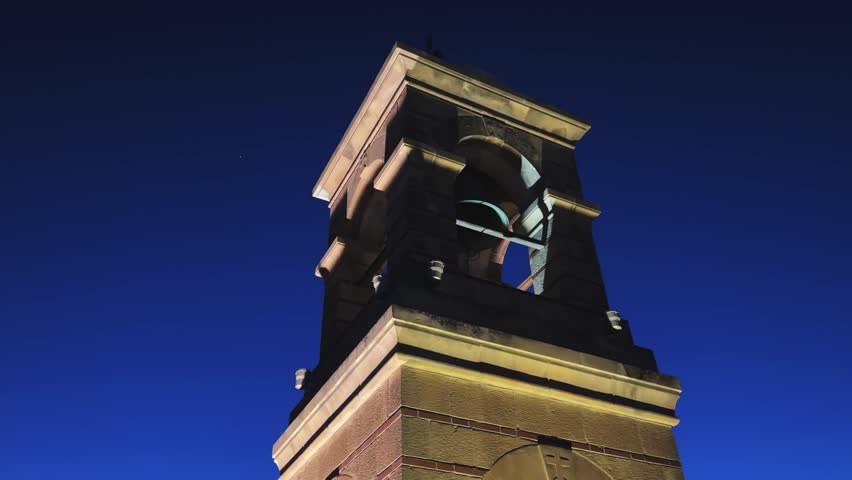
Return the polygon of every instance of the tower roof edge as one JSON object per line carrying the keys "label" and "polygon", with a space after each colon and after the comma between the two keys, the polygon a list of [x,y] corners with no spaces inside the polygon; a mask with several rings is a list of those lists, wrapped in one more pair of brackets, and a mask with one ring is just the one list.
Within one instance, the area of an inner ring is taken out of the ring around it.
{"label": "tower roof edge", "polygon": [[313,189],[313,196],[328,201],[332,199],[351,171],[353,165],[376,134],[385,118],[389,115],[392,106],[406,88],[418,89],[462,108],[500,120],[516,128],[527,131],[550,141],[572,148],[592,126],[588,121],[510,89],[465,68],[453,65],[440,58],[402,43],[396,42],[376,77],[366,96],[328,162]]}

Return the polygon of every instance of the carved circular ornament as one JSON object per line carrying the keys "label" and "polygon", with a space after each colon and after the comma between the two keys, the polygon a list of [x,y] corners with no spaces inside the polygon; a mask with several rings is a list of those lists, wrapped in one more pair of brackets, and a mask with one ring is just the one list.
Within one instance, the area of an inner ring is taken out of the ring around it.
{"label": "carved circular ornament", "polygon": [[612,480],[609,476],[587,459],[565,448],[545,445],[532,445],[519,448],[508,453],[499,459],[483,478],[484,480]]}

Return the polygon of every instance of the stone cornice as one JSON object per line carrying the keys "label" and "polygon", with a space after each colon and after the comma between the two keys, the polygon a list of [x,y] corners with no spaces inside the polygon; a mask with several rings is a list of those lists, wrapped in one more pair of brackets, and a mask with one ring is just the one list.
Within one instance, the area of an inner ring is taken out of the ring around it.
{"label": "stone cornice", "polygon": [[403,138],[388,158],[383,167],[376,176],[374,180],[374,186],[376,190],[385,191],[402,170],[405,163],[413,152],[419,152],[423,161],[431,163],[440,168],[458,173],[465,165],[465,161],[462,157],[449,153],[410,139]]}
{"label": "stone cornice", "polygon": [[332,272],[342,257],[347,243],[340,237],[336,237],[331,243],[315,269],[315,276],[319,277],[323,276],[322,272]]}
{"label": "stone cornice", "polygon": [[591,128],[588,123],[572,115],[462,72],[437,58],[407,46],[396,44],[389,55],[360,107],[322,173],[312,193],[315,197],[330,201],[350,173],[352,165],[376,133],[377,128],[387,116],[390,107],[406,87],[411,86],[478,113],[491,116],[518,128],[571,148]]}
{"label": "stone cornice", "polygon": [[590,202],[567,195],[550,188],[545,188],[539,200],[533,202],[521,216],[517,224],[523,232],[530,236],[534,236],[544,224],[545,220],[549,221],[554,213],[555,209],[560,209],[570,211],[586,217],[592,220],[598,217],[601,213],[600,207]]}
{"label": "stone cornice", "polygon": [[590,202],[567,195],[547,187],[542,196],[546,204],[552,209],[556,207],[573,211],[593,219],[597,218],[601,213],[601,208]]}

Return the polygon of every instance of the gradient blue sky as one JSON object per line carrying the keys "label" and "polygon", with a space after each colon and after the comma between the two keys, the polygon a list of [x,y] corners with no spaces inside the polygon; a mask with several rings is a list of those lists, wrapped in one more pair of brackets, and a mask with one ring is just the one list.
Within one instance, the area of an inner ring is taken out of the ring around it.
{"label": "gradient blue sky", "polygon": [[662,371],[682,377],[684,388],[676,434],[688,479],[843,478],[849,475],[852,369],[848,358],[852,327],[846,311],[850,293],[852,105],[852,18],[848,7],[777,2],[751,6],[713,2],[590,6],[561,1],[558,7],[535,7],[536,2],[481,8],[463,2],[333,6],[322,1],[293,6],[203,5],[132,11],[39,6],[40,12],[7,11],[0,18],[0,447],[0,478],[22,480],[60,476],[67,479],[277,478],[269,453],[299,395],[292,387],[293,371],[317,360],[322,287],[312,270],[325,249],[327,206],[309,195],[316,179],[396,39],[422,47],[430,31],[448,60],[478,67],[517,89],[590,119],[593,127],[576,151],[587,198],[604,206],[595,233],[611,304],[631,320],[637,342],[655,350]]}

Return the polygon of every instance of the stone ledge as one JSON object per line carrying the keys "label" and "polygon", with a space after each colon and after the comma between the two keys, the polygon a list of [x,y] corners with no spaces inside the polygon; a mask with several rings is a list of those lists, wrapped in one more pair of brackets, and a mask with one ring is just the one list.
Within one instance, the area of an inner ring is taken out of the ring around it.
{"label": "stone ledge", "polygon": [[629,366],[613,360],[494,330],[461,322],[399,306],[392,306],[394,320],[399,327],[399,343],[460,359],[503,368],[555,381],[566,383],[660,407],[674,411],[680,392],[680,383],[676,378],[663,374]]}
{"label": "stone ledge", "polygon": [[375,190],[386,191],[403,169],[404,164],[409,161],[410,155],[415,152],[420,152],[423,160],[435,165],[440,168],[458,172],[465,166],[464,158],[408,138],[403,138],[399,142],[375,178],[374,183]]}

